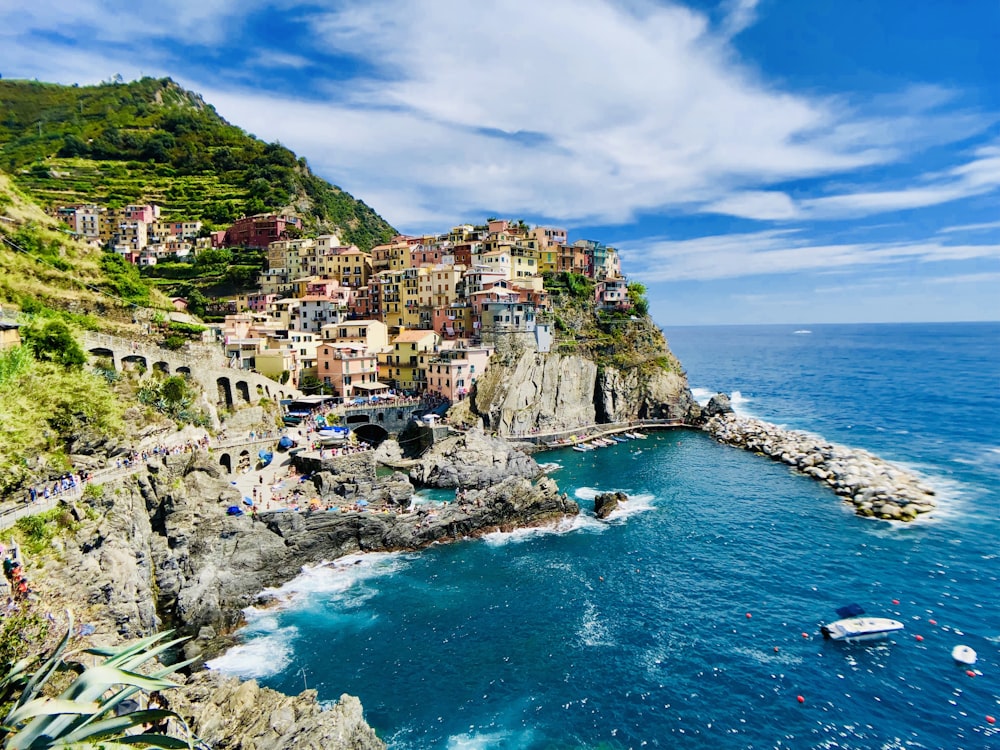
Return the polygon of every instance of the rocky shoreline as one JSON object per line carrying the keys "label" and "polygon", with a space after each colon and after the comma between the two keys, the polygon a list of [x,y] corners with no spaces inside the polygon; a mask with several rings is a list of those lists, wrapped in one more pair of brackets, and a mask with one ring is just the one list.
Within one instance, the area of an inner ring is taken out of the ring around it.
{"label": "rocky shoreline", "polygon": [[[67,506],[78,524],[73,536],[61,542],[60,556],[45,563],[44,607],[56,613],[66,606],[93,630],[85,645],[112,644],[172,627],[189,636],[183,655],[200,663],[232,645],[246,607],[266,600],[266,592],[294,578],[306,567],[358,552],[415,550],[490,533],[558,523],[579,513],[579,506],[560,492],[554,481],[543,476],[536,463],[504,442],[474,432],[428,453],[416,473],[440,486],[464,485],[453,503],[411,504],[414,487],[403,473],[378,478],[365,462],[329,464],[299,484],[310,511],[266,511],[256,517],[228,515],[227,508],[241,503],[243,492],[205,451],[155,457],[141,472],[108,483],[78,501],[77,507]],[[374,750],[385,747],[364,721],[358,699],[345,696],[329,710],[321,710],[314,691],[291,697],[203,669],[192,673],[182,686],[164,697],[214,748],[342,748],[346,750]],[[366,504],[362,510],[349,509],[363,498]]]}
{"label": "rocky shoreline", "polygon": [[893,521],[912,521],[936,508],[935,491],[912,474],[866,451],[832,443],[804,432],[787,430],[764,421],[714,409],[714,413],[703,427],[718,442],[755,452],[784,463],[826,485],[854,507],[855,513],[860,516]]}

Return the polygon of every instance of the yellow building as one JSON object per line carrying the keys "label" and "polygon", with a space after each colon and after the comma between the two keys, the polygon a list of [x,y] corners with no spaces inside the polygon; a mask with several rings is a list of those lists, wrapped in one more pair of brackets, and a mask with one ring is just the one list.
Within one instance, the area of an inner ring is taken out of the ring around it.
{"label": "yellow building", "polygon": [[421,392],[426,388],[426,373],[421,363],[421,354],[434,351],[441,341],[438,334],[430,330],[404,330],[393,341],[391,349],[379,356],[379,379],[383,382],[392,382],[398,390]]}
{"label": "yellow building", "polygon": [[389,343],[387,326],[382,321],[374,320],[353,320],[325,325],[321,329],[322,341],[343,344],[362,344],[368,351],[380,352],[388,347]]}

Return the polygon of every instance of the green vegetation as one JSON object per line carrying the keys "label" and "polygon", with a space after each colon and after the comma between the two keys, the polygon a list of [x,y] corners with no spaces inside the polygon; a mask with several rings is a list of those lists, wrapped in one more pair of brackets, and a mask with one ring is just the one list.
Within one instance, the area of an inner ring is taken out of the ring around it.
{"label": "green vegetation", "polygon": [[206,427],[211,426],[211,418],[206,412],[194,406],[197,395],[189,382],[182,376],[170,376],[162,380],[152,380],[144,382],[137,393],[139,402],[154,409],[173,420],[180,426],[191,424]]}
{"label": "green vegetation", "polygon": [[72,515],[66,508],[56,507],[38,514],[19,518],[15,525],[15,535],[23,547],[32,557],[37,556],[50,548],[52,540],[65,533],[74,531],[78,526]]}
{"label": "green vegetation", "polygon": [[211,226],[224,227],[240,216],[279,210],[294,205],[300,208],[308,230],[336,232],[343,241],[367,249],[395,235],[393,228],[367,205],[313,174],[305,161],[279,143],[268,144],[229,124],[196,94],[185,90],[169,79],[144,78],[130,83],[106,83],[95,86],[65,86],[27,81],[0,80],[0,167],[14,175],[18,184],[45,204],[93,202],[112,207],[138,202],[157,202],[166,220],[200,220]]}
{"label": "green vegetation", "polygon": [[[124,647],[84,649],[81,653],[104,658],[102,663],[87,665],[79,661],[77,653],[66,652],[73,633],[73,618],[67,613],[68,624],[66,632],[48,659],[36,666],[36,658],[24,658],[11,665],[0,683],[0,703],[10,707],[0,727],[0,738],[7,750],[29,750],[83,748],[142,747],[171,749],[184,748],[193,749],[195,745],[189,728],[176,713],[157,707],[129,710],[125,701],[142,692],[151,693],[177,687],[167,677],[191,662],[184,662],[163,668],[153,661],[186,639],[165,640],[170,631],[151,636]],[[181,728],[184,739],[167,736],[161,728],[167,720],[174,720]],[[55,698],[46,694],[58,690],[53,686],[60,678],[76,673],[72,680]],[[154,665],[152,673],[143,675],[139,672],[148,662]],[[143,726],[151,727],[138,734],[133,731]]]}
{"label": "green vegetation", "polygon": [[37,359],[28,345],[0,352],[0,424],[4,424],[4,439],[0,454],[0,492],[6,492],[30,480],[34,472],[45,466],[68,471],[67,442],[83,434],[114,435],[122,433],[122,404],[105,378],[83,368]]}
{"label": "green vegetation", "polygon": [[86,362],[86,356],[72,334],[66,322],[60,319],[51,319],[39,318],[20,330],[23,344],[29,348],[36,359],[55,363],[68,367],[78,367]]}
{"label": "green vegetation", "polygon": [[679,373],[683,370],[678,361],[669,353],[662,335],[649,318],[645,286],[636,282],[630,283],[627,288],[629,299],[633,306],[631,310],[596,310],[594,305],[595,281],[585,276],[564,272],[544,275],[544,283],[553,307],[551,320],[555,341],[554,349],[557,353],[581,355],[593,360],[601,367],[608,366],[622,370],[637,369],[643,370],[658,369]]}

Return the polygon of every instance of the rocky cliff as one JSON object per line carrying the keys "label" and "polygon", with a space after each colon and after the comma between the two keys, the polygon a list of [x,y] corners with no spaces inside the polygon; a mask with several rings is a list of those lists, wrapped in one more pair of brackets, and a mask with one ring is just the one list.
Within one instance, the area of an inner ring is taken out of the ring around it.
{"label": "rocky cliff", "polygon": [[599,353],[589,349],[576,352],[540,354],[533,350],[516,350],[494,358],[489,369],[477,382],[471,397],[454,408],[454,420],[472,422],[480,418],[486,428],[511,436],[566,431],[595,424],[650,419],[695,420],[701,413],[690,392],[686,377],[670,351],[662,334],[647,318],[627,323],[639,331],[630,336],[620,336]]}

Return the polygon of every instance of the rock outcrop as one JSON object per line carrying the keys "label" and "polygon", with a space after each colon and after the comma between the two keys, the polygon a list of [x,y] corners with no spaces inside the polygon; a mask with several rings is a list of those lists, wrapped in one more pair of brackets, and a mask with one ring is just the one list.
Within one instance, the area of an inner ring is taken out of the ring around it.
{"label": "rock outcrop", "polygon": [[495,484],[509,477],[535,478],[541,474],[540,467],[530,456],[514,448],[505,440],[487,435],[477,428],[472,428],[463,434],[447,438],[432,446],[410,470],[410,478],[421,485],[435,487],[481,488]]}
{"label": "rock outcrop", "polygon": [[599,494],[594,498],[594,507],[595,515],[601,519],[605,519],[612,513],[619,508],[622,503],[628,501],[628,497],[624,492],[617,491]]}
{"label": "rock outcrop", "polygon": [[759,453],[786,464],[826,484],[853,506],[858,515],[888,520],[911,521],[921,514],[931,512],[936,506],[933,489],[925,485],[915,476],[866,451],[830,443],[805,433],[785,430],[769,423],[732,414],[713,416],[704,427],[718,441]]}
{"label": "rock outcrop", "polygon": [[262,688],[253,680],[246,681],[202,671],[190,678],[182,689],[163,693],[169,708],[186,717],[194,733],[215,750],[329,750],[341,748],[353,750],[384,750],[385,745],[364,720],[361,703],[356,697],[344,694],[332,707],[325,710],[317,703],[315,690],[306,690],[297,696],[287,696],[270,689]]}
{"label": "rock outcrop", "polygon": [[700,411],[691,394],[685,376],[651,361],[629,369],[608,365],[600,366],[593,360],[579,355],[541,354],[528,349],[509,362],[498,361],[478,380],[472,396],[455,409],[456,422],[482,420],[487,429],[508,436],[561,432],[603,423],[653,419],[687,420]]}
{"label": "rock outcrop", "polygon": [[724,393],[718,393],[713,395],[702,411],[702,417],[707,420],[715,416],[734,413],[729,396]]}

